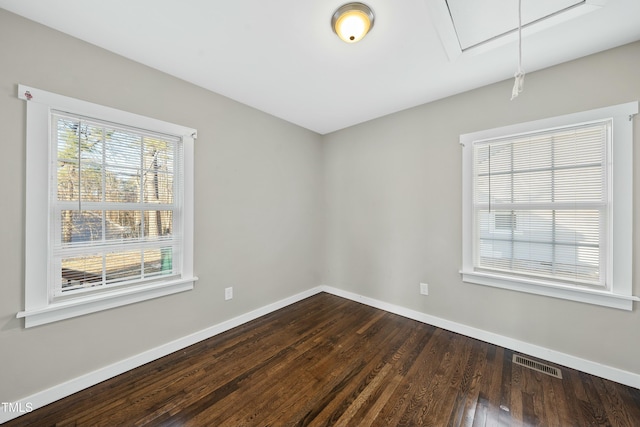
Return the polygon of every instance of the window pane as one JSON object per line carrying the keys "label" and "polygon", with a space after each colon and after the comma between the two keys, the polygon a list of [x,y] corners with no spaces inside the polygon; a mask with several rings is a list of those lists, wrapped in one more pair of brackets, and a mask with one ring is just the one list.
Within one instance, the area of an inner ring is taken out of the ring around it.
{"label": "window pane", "polygon": [[512,189],[511,179],[512,179],[511,175],[502,174],[504,175],[493,175],[489,177],[487,183],[490,187],[486,189],[488,195],[490,195],[490,203],[501,202],[506,203],[511,201],[512,194],[511,187]]}
{"label": "window pane", "polygon": [[102,177],[102,169],[100,165],[92,162],[82,161],[80,168],[81,172],[79,185],[80,190],[80,197],[82,201],[89,201],[98,202],[102,200],[102,190],[103,186]]}
{"label": "window pane", "polygon": [[512,169],[512,148],[510,144],[500,143],[489,145],[489,158],[490,162],[489,167],[489,172],[493,174],[500,174],[506,172],[510,172]]}
{"label": "window pane", "polygon": [[596,210],[590,210],[576,211],[571,210],[567,211],[555,211],[555,218],[556,228],[555,237],[558,242],[576,242],[581,245],[588,246],[598,246],[600,238],[600,229],[601,213]]}
{"label": "window pane", "polygon": [[478,175],[475,181],[474,197],[475,203],[489,203],[489,187],[490,181],[488,175]]}
{"label": "window pane", "polygon": [[[54,121],[56,125],[56,134],[58,167],[57,171],[58,189],[58,200],[76,200],[80,197],[84,200],[99,201],[102,196],[102,170],[101,165],[102,161],[103,139],[104,134],[101,128],[88,125],[82,121],[58,116]],[[80,169],[81,174],[77,173]]]}
{"label": "window pane", "polygon": [[551,163],[552,150],[551,149],[551,139],[547,136],[539,136],[522,139],[513,143],[513,168],[517,171],[529,171],[547,168]]}
{"label": "window pane", "polygon": [[124,240],[137,239],[141,237],[141,220],[142,216],[141,211],[125,210],[105,211],[105,240]]}
{"label": "window pane", "polygon": [[515,218],[516,220],[515,214],[511,211],[506,212],[494,212],[494,223],[496,231],[505,231],[512,232],[516,230],[516,223]]}
{"label": "window pane", "polygon": [[526,173],[515,174],[513,184],[513,202],[520,203],[536,203],[551,202],[553,198],[553,193],[551,190],[553,186],[553,173],[548,170],[534,171]]}
{"label": "window pane", "polygon": [[174,159],[173,144],[168,143],[168,141],[150,138],[144,138],[144,145],[143,159],[144,167],[144,201],[147,203],[164,203],[169,204],[173,202],[173,167]]}
{"label": "window pane", "polygon": [[585,167],[577,169],[559,170],[555,172],[554,179],[554,200],[560,202],[587,201],[599,202],[604,200],[604,180],[603,171],[600,165],[595,167]]}
{"label": "window pane", "polygon": [[554,224],[554,215],[552,211],[546,211],[539,210],[535,211],[518,211],[513,215],[517,215],[518,231],[518,237],[522,240],[541,242],[553,242],[554,238],[554,233],[558,232]]}
{"label": "window pane", "polygon": [[140,200],[140,169],[131,169],[108,166],[106,168],[105,191],[106,197],[104,201],[118,203],[138,203]]}
{"label": "window pane", "polygon": [[582,127],[563,132],[559,132],[554,135],[554,162],[557,167],[561,167],[592,164],[600,164],[604,155],[604,146],[603,141],[606,140],[606,127],[601,125],[590,126]]}
{"label": "window pane", "polygon": [[80,126],[80,121],[76,119],[54,116],[54,121],[53,126],[55,129],[55,140],[57,148],[57,156],[59,160],[71,161],[76,165],[78,162],[78,156],[79,152],[78,147],[78,130]]}
{"label": "window pane", "polygon": [[596,282],[600,279],[599,264],[599,247],[568,246],[559,245],[556,249],[555,257],[556,261],[554,265],[555,273],[558,277],[564,277],[569,279],[578,278],[584,281],[589,281]]}
{"label": "window pane", "polygon": [[120,130],[107,129],[106,133],[105,150],[105,162],[109,165],[116,165],[121,167],[135,170],[141,168],[141,150],[142,138],[138,135]]}
{"label": "window pane", "polygon": [[173,232],[173,211],[159,211],[144,211],[145,232],[145,236],[155,238],[162,237],[164,238],[172,236]]}
{"label": "window pane", "polygon": [[102,234],[103,224],[102,211],[91,211],[63,210],[61,213],[61,240],[62,244],[69,244],[88,243],[102,240]]}
{"label": "window pane", "polygon": [[149,276],[161,274],[171,274],[173,269],[173,256],[171,247],[164,247],[160,249],[144,250],[144,272],[145,276]]}
{"label": "window pane", "polygon": [[156,170],[147,171],[145,175],[144,196],[144,203],[158,203],[169,204],[173,203],[173,175]]}
{"label": "window pane", "polygon": [[146,137],[143,142],[144,146],[144,158],[147,168],[156,168],[171,174],[174,172],[174,145],[172,141]]}
{"label": "window pane", "polygon": [[77,201],[79,192],[78,187],[78,166],[77,161],[71,161],[67,160],[61,161],[59,159],[57,170],[57,196],[58,200]]}
{"label": "window pane", "polygon": [[61,267],[61,274],[62,292],[67,292],[76,289],[98,286],[102,284],[102,277],[103,259],[101,255],[86,255],[84,256],[71,257],[62,259]]}
{"label": "window pane", "polygon": [[105,258],[106,274],[107,284],[114,283],[130,280],[133,280],[141,278],[141,273],[142,257],[140,251],[125,251],[125,252],[108,253]]}

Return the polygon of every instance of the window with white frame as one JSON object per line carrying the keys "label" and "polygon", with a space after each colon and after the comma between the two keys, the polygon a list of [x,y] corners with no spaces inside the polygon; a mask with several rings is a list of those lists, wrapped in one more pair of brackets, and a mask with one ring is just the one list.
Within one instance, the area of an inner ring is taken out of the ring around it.
{"label": "window with white frame", "polygon": [[191,289],[195,281],[192,269],[193,225],[193,143],[196,130],[20,85],[19,96],[27,101],[27,191],[25,276],[26,286],[25,311],[18,314],[28,327]]}
{"label": "window with white frame", "polygon": [[638,111],[638,102],[463,135],[460,139],[463,149],[463,281],[631,310],[633,301],[631,281],[632,171],[632,118]]}

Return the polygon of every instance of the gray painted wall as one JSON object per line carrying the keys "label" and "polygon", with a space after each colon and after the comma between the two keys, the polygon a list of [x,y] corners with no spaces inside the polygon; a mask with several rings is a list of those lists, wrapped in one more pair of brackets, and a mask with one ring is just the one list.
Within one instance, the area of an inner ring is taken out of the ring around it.
{"label": "gray painted wall", "polygon": [[[318,285],[325,284],[640,374],[640,313],[622,311],[462,283],[458,274],[461,261],[461,157],[458,134],[640,99],[640,42],[527,75],[524,94],[509,102],[512,81],[503,82],[375,120],[322,137],[228,99],[0,10],[0,109],[4,165],[0,170],[0,200],[4,200],[0,224],[0,284],[0,401],[14,401]],[[18,83],[197,128],[196,156],[195,273],[201,278],[193,291],[28,329],[14,315],[24,308],[24,219],[25,105],[15,96]],[[431,284],[428,298],[417,295],[420,280]],[[234,300],[225,303],[223,288],[234,285]],[[634,209],[638,210],[639,175],[635,175]],[[635,265],[640,265],[640,249],[635,231]],[[636,273],[633,293],[640,294]],[[637,166],[640,154],[637,149],[633,157]]]}
{"label": "gray painted wall", "polygon": [[[458,272],[461,267],[461,148],[458,143],[460,134],[632,101],[640,99],[640,42],[632,44],[527,75],[524,93],[510,102],[512,79],[388,116],[325,136],[324,140],[325,172],[325,239],[326,251],[325,284],[345,290],[628,371],[640,373],[640,314],[637,303],[631,312],[463,283]],[[635,149],[634,212],[638,212],[640,197],[640,150]],[[639,215],[634,216],[634,266],[640,265]],[[419,282],[428,282],[429,296],[419,295]],[[636,116],[635,141],[640,141],[640,119]],[[634,294],[640,294],[637,269],[634,275]]]}
{"label": "gray painted wall", "polygon": [[[0,287],[0,402],[11,402],[50,387],[321,284],[321,220],[322,176],[321,137],[314,133],[24,19],[0,9],[0,122],[3,165],[0,169],[0,196],[2,203],[0,226]],[[195,290],[25,330],[15,314],[24,308],[24,271],[25,104],[16,97],[18,83],[196,128],[199,135],[195,149],[195,250],[194,271],[199,277]],[[224,289],[228,286],[234,286],[234,300],[224,302]]]}

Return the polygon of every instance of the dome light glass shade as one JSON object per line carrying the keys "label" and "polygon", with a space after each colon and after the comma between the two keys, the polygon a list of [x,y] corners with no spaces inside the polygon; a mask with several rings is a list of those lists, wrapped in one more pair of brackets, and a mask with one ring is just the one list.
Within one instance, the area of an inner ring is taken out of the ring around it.
{"label": "dome light glass shade", "polygon": [[362,39],[369,31],[373,27],[374,19],[373,11],[369,7],[362,3],[348,3],[337,9],[332,18],[332,29],[342,40],[348,43],[355,43]]}

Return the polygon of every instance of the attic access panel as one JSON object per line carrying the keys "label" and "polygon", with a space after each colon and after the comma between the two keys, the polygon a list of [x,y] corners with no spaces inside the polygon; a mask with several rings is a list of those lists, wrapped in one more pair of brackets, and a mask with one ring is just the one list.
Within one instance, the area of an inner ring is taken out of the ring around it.
{"label": "attic access panel", "polygon": [[[518,29],[518,0],[446,0],[447,4],[459,42],[460,46],[463,51]],[[585,0],[522,0],[522,26],[547,18],[581,4],[585,4]]]}
{"label": "attic access panel", "polygon": [[[425,0],[433,23],[436,28],[449,59],[453,61],[462,54],[469,55],[485,52],[507,43],[516,41],[518,32],[518,0]],[[603,7],[610,0],[522,0],[523,37],[570,20]]]}

